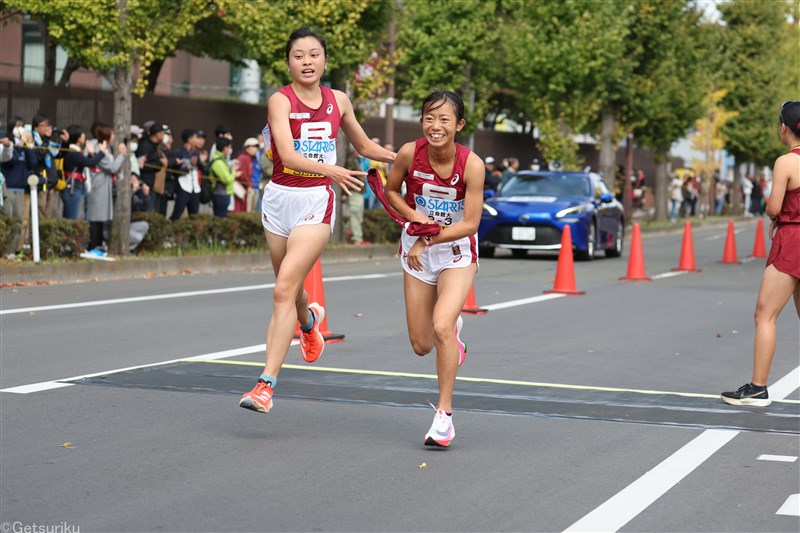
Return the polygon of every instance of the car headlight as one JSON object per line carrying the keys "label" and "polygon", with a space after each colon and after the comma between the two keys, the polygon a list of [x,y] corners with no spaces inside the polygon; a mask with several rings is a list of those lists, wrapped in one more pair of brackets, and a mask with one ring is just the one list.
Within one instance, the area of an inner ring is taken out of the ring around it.
{"label": "car headlight", "polygon": [[555,218],[562,218],[570,215],[574,215],[581,214],[585,212],[588,206],[584,205],[580,205],[564,209],[556,213]]}
{"label": "car headlight", "polygon": [[491,206],[486,203],[483,203],[483,211],[490,215],[490,216],[494,217],[498,215],[498,211]]}

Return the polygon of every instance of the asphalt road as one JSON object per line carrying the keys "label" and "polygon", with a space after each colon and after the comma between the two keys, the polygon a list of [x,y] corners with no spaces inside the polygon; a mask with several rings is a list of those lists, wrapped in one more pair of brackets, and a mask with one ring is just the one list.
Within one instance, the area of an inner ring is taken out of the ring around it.
{"label": "asphalt road", "polygon": [[556,256],[516,259],[503,252],[482,261],[475,287],[477,303],[490,311],[482,316],[466,315],[463,336],[470,350],[456,387],[455,440],[450,450],[425,448],[421,442],[434,414],[425,400],[436,401],[434,356],[415,357],[406,338],[400,269],[395,259],[322,264],[329,331],[345,335],[344,342],[329,344],[315,366],[303,363],[296,346],[291,348],[271,413],[264,415],[237,408],[238,396],[251,387],[261,370],[265,330],[271,307],[271,269],[2,289],[0,303],[0,533],[38,526],[70,531],[700,531],[796,532],[800,530],[800,324],[791,302],[781,314],[770,386],[773,405],[762,409],[733,408],[718,400],[719,391],[735,389],[750,379],[754,328],[752,316],[764,260],[747,258],[754,244],[755,222],[737,222],[736,245],[741,264],[721,264],[726,226],[696,228],[693,235],[698,273],[672,274],[680,258],[682,232],[644,236],[643,247],[649,282],[620,283],[628,265],[628,243],[623,257],[575,264],[576,285],[586,295],[540,298],[554,283]]}

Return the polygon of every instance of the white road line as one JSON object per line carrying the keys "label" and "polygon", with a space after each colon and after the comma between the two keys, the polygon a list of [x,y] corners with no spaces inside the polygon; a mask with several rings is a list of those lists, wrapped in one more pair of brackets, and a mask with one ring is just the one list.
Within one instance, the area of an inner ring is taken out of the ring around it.
{"label": "white road line", "polygon": [[228,358],[253,353],[264,352],[266,348],[266,344],[260,344],[241,348],[222,351],[209,354],[202,354],[186,358],[184,357],[156,363],[128,367],[77,376],[39,383],[8,388],[0,390],[0,392],[5,392],[21,394],[25,394],[74,385],[72,383],[63,383],[92,377],[110,375],[143,368],[148,368],[170,364],[184,361],[199,360],[215,360]]}
{"label": "white road line", "polygon": [[800,516],[800,494],[794,494],[790,495],[782,506],[775,514],[781,515],[796,516]]}
{"label": "white road line", "polygon": [[[273,283],[265,284],[194,291],[113,299],[34,307],[0,310],[0,315],[6,315],[78,308],[138,302],[211,295],[216,294],[251,291],[275,288]],[[373,274],[357,276],[344,276],[323,278],[323,282],[331,282],[372,279],[399,276],[399,272],[389,274]]]}
{"label": "white road line", "polygon": [[762,461],[785,462],[794,462],[799,458],[796,456],[772,455],[766,454],[762,454],[756,459]]}
{"label": "white road line", "polygon": [[663,279],[677,276],[684,275],[688,273],[687,271],[673,271],[669,272],[658,274],[651,276],[651,279],[655,280],[659,279]]}
{"label": "white road line", "polygon": [[[638,515],[741,432],[739,431],[708,429],[621,491],[569,527],[564,532],[592,532],[597,533],[616,532]],[[780,385],[774,393],[776,386],[771,387],[771,396],[775,399],[783,399],[797,388],[790,390],[796,374],[800,371],[800,366],[775,384]],[[796,505],[787,500],[786,506]]]}
{"label": "white road line", "polygon": [[541,302],[563,297],[567,295],[564,294],[546,294],[533,297],[492,304],[482,306],[483,309],[490,310],[495,310]]}
{"label": "white road line", "polygon": [[615,532],[626,524],[659,498],[739,433],[738,431],[722,430],[707,430],[626,488],[565,530],[567,532]]}
{"label": "white road line", "polygon": [[768,387],[770,397],[774,399],[784,399],[800,387],[800,365],[792,371],[778,381]]}

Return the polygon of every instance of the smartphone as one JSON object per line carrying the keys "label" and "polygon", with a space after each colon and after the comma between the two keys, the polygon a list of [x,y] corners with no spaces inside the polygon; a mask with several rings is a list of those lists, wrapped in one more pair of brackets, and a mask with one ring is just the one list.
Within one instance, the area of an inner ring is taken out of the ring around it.
{"label": "smartphone", "polygon": [[24,127],[24,131],[29,134],[33,133],[32,132],[32,128],[31,124],[25,124]]}

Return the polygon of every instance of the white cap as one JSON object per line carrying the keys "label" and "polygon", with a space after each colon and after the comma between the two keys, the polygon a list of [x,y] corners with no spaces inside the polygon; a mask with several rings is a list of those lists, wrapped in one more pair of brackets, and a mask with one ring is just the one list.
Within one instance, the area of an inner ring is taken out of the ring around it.
{"label": "white cap", "polygon": [[484,162],[487,164],[491,164],[495,162],[495,159],[491,156],[489,156],[485,158]]}

